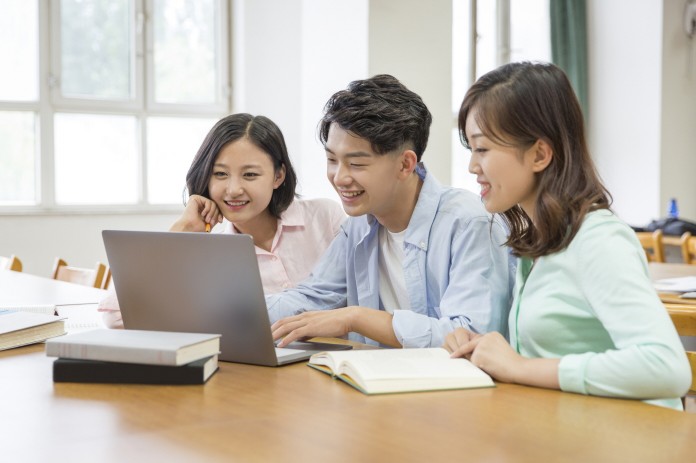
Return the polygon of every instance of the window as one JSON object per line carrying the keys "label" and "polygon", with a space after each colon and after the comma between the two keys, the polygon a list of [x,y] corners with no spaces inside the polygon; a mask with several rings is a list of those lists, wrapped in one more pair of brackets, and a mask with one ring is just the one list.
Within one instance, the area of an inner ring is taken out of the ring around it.
{"label": "window", "polygon": [[3,13],[0,17],[0,43],[13,46],[0,46],[0,58],[13,72],[0,74],[0,205],[5,212],[20,209],[54,210],[125,209],[130,210],[160,208],[181,203],[186,173],[194,155],[212,124],[230,111],[229,44],[229,1],[216,0],[3,0]]}
{"label": "window", "polygon": [[[468,189],[478,193],[479,189],[474,176],[468,173],[469,154],[460,143],[457,125],[458,111],[467,89],[472,85],[474,80],[498,66],[508,62],[528,60],[551,62],[549,7],[549,0],[499,0],[495,1],[453,0],[453,74],[452,107],[454,118],[453,132],[452,175],[451,181],[453,186]],[[475,24],[476,40],[472,41],[470,35]],[[472,21],[472,14],[476,15]]]}

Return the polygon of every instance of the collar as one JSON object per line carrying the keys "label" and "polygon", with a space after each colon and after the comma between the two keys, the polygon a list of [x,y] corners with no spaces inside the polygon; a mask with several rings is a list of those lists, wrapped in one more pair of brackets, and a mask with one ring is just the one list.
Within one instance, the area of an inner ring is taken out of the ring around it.
{"label": "collar", "polygon": [[[440,199],[445,189],[432,174],[428,174],[426,167],[422,162],[419,162],[415,171],[423,182],[416,205],[413,212],[406,230],[404,241],[409,243],[419,248],[424,251],[428,250],[429,235],[438,210]],[[367,221],[371,229],[375,229],[381,225],[373,215],[367,215]]]}

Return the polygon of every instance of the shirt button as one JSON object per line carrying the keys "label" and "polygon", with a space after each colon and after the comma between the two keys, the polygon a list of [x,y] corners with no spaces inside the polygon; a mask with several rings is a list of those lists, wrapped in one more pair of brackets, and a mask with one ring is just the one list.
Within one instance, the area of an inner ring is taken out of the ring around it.
{"label": "shirt button", "polygon": [[286,282],[282,284],[282,288],[286,289],[290,287],[290,284]]}
{"label": "shirt button", "polygon": [[421,241],[419,245],[422,250],[426,250],[426,246],[427,247],[425,242],[423,241]]}
{"label": "shirt button", "polygon": [[276,261],[279,259],[275,256],[272,256],[271,260],[275,262]]}

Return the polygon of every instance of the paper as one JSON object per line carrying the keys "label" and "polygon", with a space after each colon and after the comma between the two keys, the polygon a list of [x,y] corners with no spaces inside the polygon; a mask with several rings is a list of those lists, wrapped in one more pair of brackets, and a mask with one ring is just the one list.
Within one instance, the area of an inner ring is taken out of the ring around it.
{"label": "paper", "polygon": [[696,291],[696,276],[686,276],[688,277],[683,277],[663,279],[656,281],[654,284],[655,289],[660,292],[691,292]]}

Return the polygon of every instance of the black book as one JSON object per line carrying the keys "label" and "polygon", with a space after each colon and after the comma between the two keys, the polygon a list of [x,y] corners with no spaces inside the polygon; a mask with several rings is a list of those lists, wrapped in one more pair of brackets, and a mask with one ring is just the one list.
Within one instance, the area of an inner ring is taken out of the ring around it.
{"label": "black book", "polygon": [[135,384],[159,384],[180,385],[203,384],[218,370],[218,356],[214,355],[181,366],[153,365],[59,358],[53,362],[53,382],[108,383]]}

